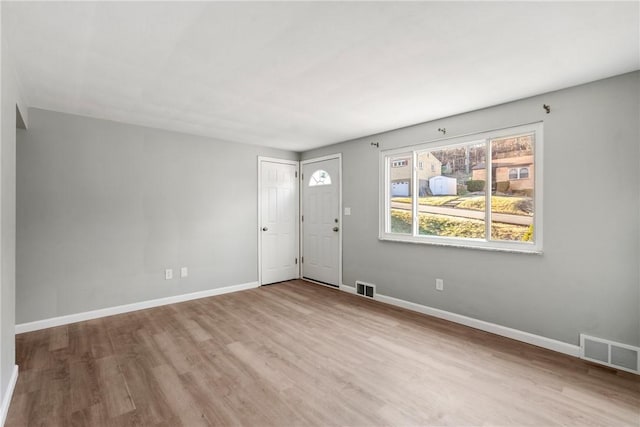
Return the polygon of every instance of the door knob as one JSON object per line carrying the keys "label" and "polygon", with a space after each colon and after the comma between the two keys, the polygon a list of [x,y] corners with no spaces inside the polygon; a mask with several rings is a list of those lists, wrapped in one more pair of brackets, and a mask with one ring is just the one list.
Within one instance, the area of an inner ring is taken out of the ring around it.
{"label": "door knob", "polygon": [[268,231],[268,226],[267,228],[266,226],[262,228],[262,231],[266,231],[264,232]]}
{"label": "door knob", "polygon": [[337,227],[333,227],[333,231],[335,232],[338,232],[339,231],[339,227],[335,226]]}

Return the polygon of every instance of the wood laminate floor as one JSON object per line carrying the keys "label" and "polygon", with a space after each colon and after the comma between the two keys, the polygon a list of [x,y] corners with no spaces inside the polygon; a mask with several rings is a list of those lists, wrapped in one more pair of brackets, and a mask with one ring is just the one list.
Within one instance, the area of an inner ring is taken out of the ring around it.
{"label": "wood laminate floor", "polygon": [[267,426],[330,425],[368,426],[373,425],[523,425],[640,426],[640,377],[610,370],[564,355],[302,281],[293,281],[260,288],[17,335],[17,356],[20,372],[6,426],[178,426],[233,425]]}

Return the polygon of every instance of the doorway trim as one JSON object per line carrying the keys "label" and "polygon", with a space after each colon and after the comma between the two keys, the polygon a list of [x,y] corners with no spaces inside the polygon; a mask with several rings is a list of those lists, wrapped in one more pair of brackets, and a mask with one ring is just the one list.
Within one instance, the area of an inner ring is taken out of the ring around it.
{"label": "doorway trim", "polygon": [[257,217],[258,257],[257,269],[258,271],[258,286],[262,286],[262,232],[261,228],[262,210],[262,163],[266,162],[295,165],[298,183],[298,191],[296,195],[297,201],[296,206],[296,210],[294,218],[297,217],[296,226],[296,239],[297,243],[296,252],[296,258],[299,260],[297,266],[297,278],[301,278],[300,245],[300,198],[300,162],[295,160],[291,160],[262,156],[258,156],[257,161],[257,199],[258,203],[257,210]]}
{"label": "doorway trim", "polygon": [[[339,192],[339,201],[338,199],[340,224],[338,235],[339,240],[338,255],[339,259],[338,266],[338,286],[335,287],[303,277],[303,264],[299,262],[299,276],[305,280],[335,289],[342,289],[343,285],[343,254],[342,250],[343,242],[343,223],[344,219],[342,202],[343,194],[343,187],[342,153],[336,153],[328,155],[307,159],[300,161],[300,170],[303,165],[333,159],[338,159],[338,168],[340,176],[338,194]],[[300,207],[298,211],[299,225],[299,255],[303,247],[304,237],[302,219],[300,214],[303,201],[302,194],[304,184],[305,185],[300,172],[300,184],[299,188],[300,192]]]}

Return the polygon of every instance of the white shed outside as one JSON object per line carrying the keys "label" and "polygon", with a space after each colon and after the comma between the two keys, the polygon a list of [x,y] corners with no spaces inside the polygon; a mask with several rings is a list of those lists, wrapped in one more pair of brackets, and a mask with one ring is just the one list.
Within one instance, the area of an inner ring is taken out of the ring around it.
{"label": "white shed outside", "polygon": [[409,192],[409,182],[407,181],[402,181],[398,182],[393,182],[391,185],[391,196],[394,197],[408,197],[410,193]]}
{"label": "white shed outside", "polygon": [[429,179],[429,185],[432,195],[457,195],[457,179],[444,176],[436,176]]}

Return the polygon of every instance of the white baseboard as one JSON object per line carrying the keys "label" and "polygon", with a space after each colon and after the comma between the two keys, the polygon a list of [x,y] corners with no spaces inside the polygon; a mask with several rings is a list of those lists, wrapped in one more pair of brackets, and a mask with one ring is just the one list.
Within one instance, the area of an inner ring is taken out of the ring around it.
{"label": "white baseboard", "polygon": [[41,320],[15,325],[15,333],[18,334],[43,329],[104,317],[160,306],[192,300],[260,287],[257,281],[248,283],[218,288],[185,294],[167,297],[134,303],[73,314]]}
{"label": "white baseboard", "polygon": [[356,288],[354,287],[342,284],[339,287],[340,290],[344,291],[349,293],[356,294]]}
{"label": "white baseboard", "polygon": [[19,370],[18,365],[14,365],[14,368],[8,385],[3,397],[2,402],[0,409],[0,426],[4,426],[8,413],[9,408],[11,401],[15,388],[17,381]]}
{"label": "white baseboard", "polygon": [[[580,347],[575,345],[511,328],[439,309],[387,296],[380,294],[376,294],[374,299],[381,302],[436,317],[484,331],[558,352],[576,357],[580,357]],[[355,287],[341,285],[340,289],[346,292],[352,293],[356,293]]]}

